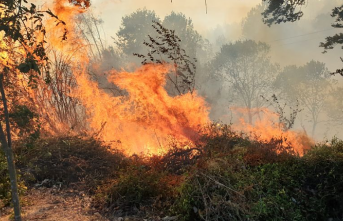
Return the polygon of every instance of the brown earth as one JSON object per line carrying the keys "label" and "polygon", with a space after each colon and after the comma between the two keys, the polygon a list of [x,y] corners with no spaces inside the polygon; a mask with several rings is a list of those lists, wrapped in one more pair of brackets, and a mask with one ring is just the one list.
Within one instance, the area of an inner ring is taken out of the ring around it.
{"label": "brown earth", "polygon": [[[91,206],[91,198],[86,195],[82,192],[78,192],[70,189],[68,190],[59,190],[55,188],[46,188],[42,188],[34,189],[29,190],[26,196],[22,198],[23,203],[22,210],[22,215],[23,221],[43,220],[46,221],[103,221],[110,220],[104,217],[93,208]],[[8,214],[12,211],[8,208],[3,211],[0,211],[0,221],[5,221],[10,220],[10,215]],[[5,214],[7,215],[1,215],[1,213]]]}
{"label": "brown earth", "polygon": [[[51,188],[42,187],[38,188],[33,188],[27,191],[27,194],[21,198],[22,204],[22,220],[25,221],[77,221],[176,221],[178,217],[166,217],[162,218],[158,217],[145,218],[139,217],[112,217],[111,219],[100,214],[96,209],[92,207],[91,198],[81,191],[77,191],[72,189],[59,190],[58,188]],[[0,211],[0,221],[9,221],[12,213],[12,208],[5,208]]]}

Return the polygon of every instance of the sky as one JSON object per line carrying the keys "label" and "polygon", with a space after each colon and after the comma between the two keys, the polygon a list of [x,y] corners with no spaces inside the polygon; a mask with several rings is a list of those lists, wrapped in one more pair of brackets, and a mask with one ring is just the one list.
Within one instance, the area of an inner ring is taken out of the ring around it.
{"label": "sky", "polygon": [[137,0],[92,0],[92,10],[103,19],[104,23],[103,26],[106,32],[106,35],[114,36],[120,25],[122,16],[130,14],[138,9],[142,9],[145,8],[149,10],[154,10],[158,16],[162,18],[173,11],[177,12],[181,12],[192,19],[196,30],[202,34],[205,34],[216,27],[221,25],[235,23],[240,23],[250,9],[261,2],[261,0],[207,0],[207,15],[206,12],[205,0],[171,0],[151,0],[147,1]]}

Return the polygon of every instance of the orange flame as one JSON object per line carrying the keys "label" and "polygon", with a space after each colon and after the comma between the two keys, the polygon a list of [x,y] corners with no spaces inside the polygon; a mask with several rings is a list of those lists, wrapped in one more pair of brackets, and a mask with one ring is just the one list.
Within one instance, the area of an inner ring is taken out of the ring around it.
{"label": "orange flame", "polygon": [[156,65],[150,64],[141,67],[132,73],[124,72],[118,73],[115,71],[109,71],[109,81],[115,84],[128,93],[128,96],[123,96],[115,97],[110,95],[99,89],[97,84],[89,80],[85,74],[80,74],[77,78],[79,86],[77,91],[75,91],[74,96],[78,97],[86,108],[89,118],[90,127],[95,131],[101,131],[101,138],[106,141],[120,140],[121,146],[127,153],[141,153],[160,154],[166,151],[168,139],[174,138],[179,141],[192,143],[197,140],[200,136],[198,132],[200,127],[210,122],[208,115],[208,108],[203,98],[199,97],[196,93],[189,93],[175,97],[170,97],[164,88],[165,82],[165,78],[169,68],[167,65]]}
{"label": "orange flame", "polygon": [[[170,140],[175,139],[180,142],[192,145],[199,139],[201,127],[209,123],[209,108],[203,98],[194,93],[189,93],[174,97],[169,96],[165,89],[166,77],[171,67],[166,64],[160,65],[149,64],[141,67],[131,73],[123,71],[119,72],[113,70],[108,72],[108,81],[125,91],[126,95],[114,96],[99,88],[98,84],[90,79],[86,71],[89,66],[88,47],[75,23],[78,14],[85,12],[89,6],[89,0],[56,0],[51,5],[47,5],[59,18],[65,22],[66,26],[56,25],[56,18],[45,19],[45,25],[48,37],[47,43],[61,55],[67,55],[72,74],[76,78],[77,88],[65,88],[64,93],[72,92],[71,96],[78,99],[85,109],[88,121],[88,130],[97,135],[104,141],[111,142],[113,147],[120,147],[128,154],[136,153],[153,154],[162,154],[167,151]],[[291,146],[301,156],[314,142],[303,133],[291,131],[283,131],[280,125],[274,124],[278,116],[267,109],[251,110],[236,108],[236,113],[250,114],[259,114],[259,119],[252,125],[241,119],[239,123],[233,125],[233,129],[242,131],[252,138],[261,141],[270,141],[274,139],[281,139],[284,147]],[[46,100],[53,100],[52,93],[41,79],[40,83],[40,90],[31,91],[27,86],[25,76],[18,75],[18,80],[27,95],[27,100],[33,100],[40,115],[55,123],[54,128],[49,131],[66,131],[66,125],[58,123],[53,104],[49,104]],[[8,65],[8,53],[1,49],[0,56],[0,65]],[[67,41],[60,41],[65,27],[68,32]],[[0,49],[7,47],[4,43],[0,43]],[[82,109],[78,114],[82,114]]]}
{"label": "orange flame", "polygon": [[[233,129],[245,133],[251,139],[263,142],[269,142],[274,139],[278,139],[282,141],[281,145],[285,148],[292,147],[295,152],[301,156],[314,144],[314,141],[305,134],[304,132],[287,130],[287,131],[282,130],[282,125],[274,122],[278,122],[278,115],[266,108],[261,108],[257,109],[252,109],[249,111],[258,114],[258,119],[252,125],[246,122],[243,117],[239,117],[239,123],[233,124]],[[248,110],[247,108],[231,108],[236,115],[247,114]]]}

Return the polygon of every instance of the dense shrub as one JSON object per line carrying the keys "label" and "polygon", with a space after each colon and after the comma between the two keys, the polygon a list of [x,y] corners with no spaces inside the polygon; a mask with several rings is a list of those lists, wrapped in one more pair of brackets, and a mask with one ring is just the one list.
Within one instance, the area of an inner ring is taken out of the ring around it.
{"label": "dense shrub", "polygon": [[[96,140],[77,137],[62,137],[36,140],[29,146],[22,142],[16,145],[15,152],[20,175],[27,185],[37,184],[46,179],[51,180],[51,185],[71,186],[94,195],[93,205],[110,216],[121,216],[152,217],[177,216],[179,220],[343,220],[343,141],[335,139],[329,143],[318,144],[301,157],[291,152],[292,146],[284,150],[280,149],[280,140],[273,140],[269,142],[260,142],[252,141],[239,134],[231,132],[229,127],[212,127],[212,133],[204,136],[198,146],[186,149],[174,146],[163,156],[125,156],[119,151],[111,150],[104,144]],[[0,152],[0,199],[4,205],[10,203],[9,187],[5,158]]]}
{"label": "dense shrub", "polygon": [[[119,176],[111,181],[106,192],[107,198],[106,202],[110,210],[114,214],[119,216],[128,215],[146,214],[153,210],[162,212],[167,205],[168,199],[173,197],[173,189],[172,191],[173,179],[178,179],[163,172],[147,166],[146,164],[142,163],[133,162],[130,166],[119,172]],[[100,190],[104,192],[104,189]]]}
{"label": "dense shrub", "polygon": [[99,141],[91,138],[73,137],[53,137],[55,138],[38,139],[31,146],[23,145],[17,146],[15,150],[18,161],[17,166],[21,169],[21,173],[25,180],[29,185],[39,183],[47,179],[50,185],[58,184],[65,186],[72,184],[77,188],[89,191],[93,191],[100,182],[125,166],[126,158],[121,152],[113,150],[109,152],[109,147],[103,144]]}
{"label": "dense shrub", "polygon": [[[185,220],[197,220],[201,219],[216,220],[343,220],[343,142],[334,140],[331,144],[316,146],[303,157],[284,153],[280,154],[269,153],[266,148],[271,144],[253,144],[248,147],[233,148],[230,153],[217,158],[209,158],[194,167],[179,191],[179,197],[174,207],[174,212],[183,216]],[[258,160],[253,164],[252,159]]]}
{"label": "dense shrub", "polygon": [[0,209],[4,206],[8,205],[11,199],[10,184],[8,173],[7,164],[7,162],[3,152],[1,148],[0,151]]}
{"label": "dense shrub", "polygon": [[[9,175],[8,176],[7,160],[1,148],[0,150],[0,209],[6,206],[8,206],[11,202],[11,191]],[[18,190],[20,195],[21,195],[25,193],[27,188],[19,173],[17,174],[18,184]]]}

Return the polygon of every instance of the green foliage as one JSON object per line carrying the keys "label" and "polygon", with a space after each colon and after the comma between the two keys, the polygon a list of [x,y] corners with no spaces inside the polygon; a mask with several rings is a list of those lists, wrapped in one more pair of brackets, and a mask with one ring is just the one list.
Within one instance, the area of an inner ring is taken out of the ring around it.
{"label": "green foliage", "polygon": [[6,206],[10,203],[11,199],[10,184],[8,173],[7,162],[4,154],[2,150],[0,148],[0,209],[5,206]]}
{"label": "green foliage", "polygon": [[238,172],[240,166],[243,166],[240,161],[235,159],[238,162],[232,163],[230,162],[231,156],[227,155],[226,157],[211,158],[204,161],[199,162],[197,169],[188,174],[184,184],[179,189],[180,194],[177,198],[173,210],[176,214],[182,214],[183,220],[198,220],[202,219],[207,220],[246,220],[245,217],[249,213],[244,206],[245,199],[244,195],[237,187],[243,178],[241,173]]}
{"label": "green foliage", "polygon": [[[5,155],[2,150],[1,148],[0,150],[0,211],[3,207],[11,205],[10,204],[12,199],[11,194],[11,190],[10,181],[8,173],[8,170],[7,163]],[[21,178],[20,173],[18,176],[19,183],[18,181],[18,190],[20,195],[22,195],[25,193],[27,188],[24,182]]]}
{"label": "green foliage", "polygon": [[67,186],[72,183],[80,182],[79,188],[88,191],[94,191],[100,181],[111,175],[125,164],[125,158],[122,153],[114,151],[110,153],[107,146],[96,140],[92,139],[84,139],[80,137],[57,137],[59,138],[41,139],[35,140],[31,146],[24,145],[18,143],[15,150],[18,158],[17,166],[22,171],[22,175],[28,184],[35,184],[46,179],[50,180],[51,185],[58,183]]}
{"label": "green foliage", "polygon": [[[1,13],[0,26],[0,31],[3,31],[4,35],[3,41],[7,43],[19,42],[27,53],[25,61],[18,65],[17,68],[23,73],[28,74],[30,80],[29,84],[34,83],[30,81],[37,77],[36,73],[40,74],[39,64],[44,65],[48,68],[49,60],[44,47],[46,30],[43,24],[43,18],[46,14],[56,19],[57,25],[61,24],[66,25],[63,21],[59,20],[57,16],[53,14],[50,10],[43,11],[38,9],[35,4],[28,4],[28,1],[24,0],[16,0],[12,1],[1,1],[0,4]],[[63,36],[64,36],[62,40],[65,40],[67,31],[65,29]],[[6,68],[10,68],[9,63]],[[31,22],[30,26],[27,22]],[[37,36],[44,36],[42,38]],[[33,73],[29,71],[34,70]]]}
{"label": "green foliage", "polygon": [[182,94],[189,92],[193,92],[195,86],[196,60],[195,58],[191,59],[187,54],[185,49],[181,47],[181,39],[175,34],[175,30],[167,29],[163,25],[156,21],[152,21],[153,25],[152,26],[157,33],[157,37],[153,37],[149,34],[149,42],[145,40],[143,44],[149,48],[147,55],[142,54],[134,53],[134,55],[144,59],[141,64],[153,63],[157,63],[161,64],[167,62],[173,63],[174,68],[174,73],[168,76],[168,83],[172,83],[173,87],[177,90],[176,96]]}
{"label": "green foliage", "polygon": [[[268,145],[252,145],[244,148],[240,147],[232,148],[230,152],[219,157],[212,157],[200,160],[180,188],[174,212],[183,216],[185,220],[197,220],[201,219],[216,220],[319,220],[338,219],[342,218],[343,196],[343,188],[342,184],[343,178],[343,141],[333,140],[331,144],[316,146],[302,158],[288,154],[273,155],[270,149],[266,149]],[[260,163],[253,162],[262,159]],[[255,157],[258,152],[259,157]]]}
{"label": "green foliage", "polygon": [[[334,138],[330,143],[320,144],[314,147],[301,158],[287,149],[282,149],[278,139],[267,143],[262,143],[249,140],[242,135],[232,132],[229,125],[212,125],[208,134],[204,135],[202,148],[181,149],[177,147],[172,148],[166,155],[149,157],[134,155],[128,158],[116,151],[110,152],[106,146],[95,140],[76,137],[51,138],[38,140],[33,147],[19,146],[15,148],[21,175],[27,184],[36,184],[47,178],[52,181],[51,186],[60,183],[71,185],[80,190],[86,191],[94,196],[93,204],[99,209],[116,216],[134,215],[140,217],[146,217],[174,215],[180,220],[307,220],[339,220],[343,214],[343,141]],[[8,180],[3,179],[0,184],[5,187],[0,190],[9,189]],[[9,202],[8,191],[3,191],[1,197]],[[0,159],[0,174],[7,169]]]}
{"label": "green foliage", "polygon": [[27,106],[23,105],[15,105],[9,114],[9,116],[12,126],[18,130],[19,131],[17,135],[18,136],[20,140],[24,141],[30,144],[34,141],[39,138],[40,134],[40,127],[39,122],[38,115],[30,110]]}
{"label": "green foliage", "polygon": [[[339,33],[332,36],[330,36],[326,38],[326,42],[320,44],[320,47],[323,47],[325,52],[330,49],[333,49],[335,45],[339,44],[342,45],[343,43],[343,33]],[[337,28],[343,28],[343,5],[336,7],[332,10],[331,16],[334,18],[335,18],[335,23],[332,24],[332,27]],[[342,70],[341,72],[337,71],[342,75],[343,75],[343,74]]]}
{"label": "green foliage", "polygon": [[122,18],[121,26],[119,30],[116,34],[117,36],[116,43],[119,49],[123,51],[124,54],[129,55],[133,55],[133,53],[143,53],[143,42],[148,39],[148,35],[155,32],[151,26],[152,21],[160,21],[160,20],[154,11],[144,9],[140,9],[129,15]]}
{"label": "green foliage", "polygon": [[[302,13],[301,7],[306,4],[306,0],[277,0],[279,1],[273,0],[263,0],[265,3],[265,9],[262,14],[264,23],[270,26],[273,24],[278,24],[288,22],[294,22],[298,20],[303,16],[303,11]],[[337,44],[342,46],[343,42],[343,33],[339,33],[332,36],[326,37],[325,42],[320,42],[320,47],[324,47],[324,53],[326,53],[328,49],[333,49]],[[343,5],[332,8],[331,17],[335,18],[335,22],[331,26],[335,28],[343,28]],[[337,69],[333,74],[339,74],[343,77],[343,69]]]}
{"label": "green foliage", "polygon": [[303,12],[301,10],[301,5],[305,5],[306,1],[304,0],[280,0],[276,1],[270,0],[263,0],[263,2],[267,2],[265,11],[262,14],[264,23],[268,24],[269,26],[273,24],[278,24],[288,22],[294,22],[298,20],[303,16]]}
{"label": "green foliage", "polygon": [[341,184],[343,180],[342,171],[343,160],[342,155],[343,151],[342,147],[343,143],[341,141],[330,146],[325,145],[315,148],[308,153],[302,158],[290,160],[285,162],[274,164],[266,164],[259,167],[253,171],[254,177],[259,180],[255,185],[259,199],[252,209],[259,212],[255,216],[260,220],[318,220],[339,219],[342,215],[343,199],[343,188]]}
{"label": "green foliage", "polygon": [[[173,177],[162,171],[151,167],[140,159],[138,159],[131,162],[129,166],[119,171],[117,178],[113,179],[109,188],[106,192],[107,198],[107,205],[119,215],[128,214],[137,214],[137,211],[146,212],[151,205],[155,210],[158,209],[162,212],[167,204],[167,199],[173,197],[171,183]],[[113,208],[119,208],[122,210],[117,211]],[[164,203],[161,203],[163,199]]]}

